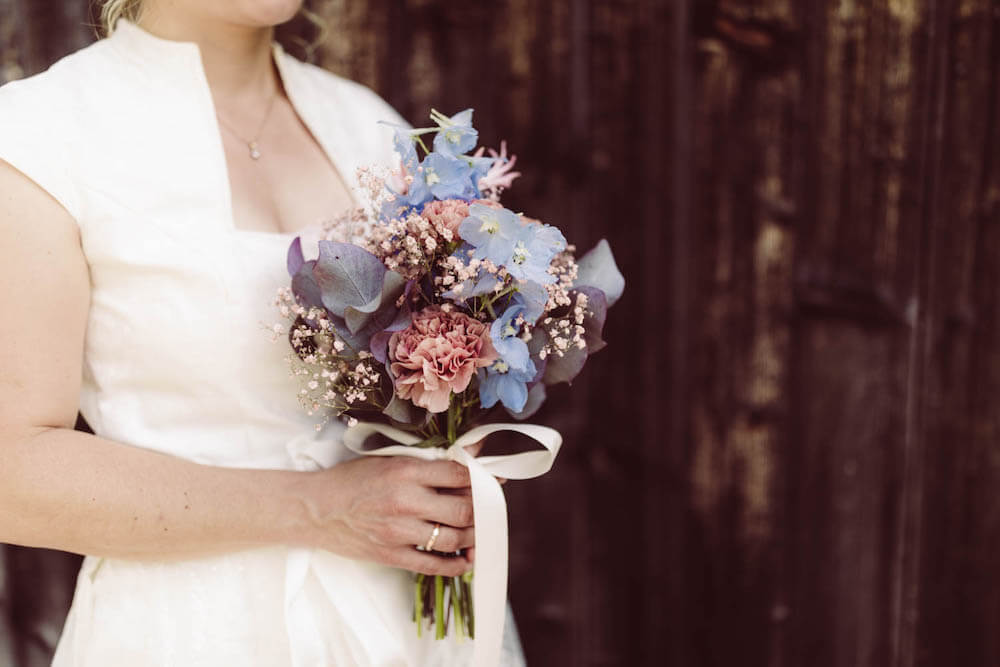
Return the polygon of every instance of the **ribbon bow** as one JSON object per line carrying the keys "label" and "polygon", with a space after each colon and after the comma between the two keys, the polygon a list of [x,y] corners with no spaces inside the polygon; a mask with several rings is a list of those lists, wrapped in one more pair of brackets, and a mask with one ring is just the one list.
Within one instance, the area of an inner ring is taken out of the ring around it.
{"label": "ribbon bow", "polygon": [[[496,478],[525,479],[537,477],[549,471],[562,443],[562,436],[552,428],[530,424],[490,424],[477,427],[462,435],[448,449],[412,447],[422,440],[417,436],[386,425],[362,422],[348,428],[343,437],[345,446],[357,454],[380,456],[407,456],[428,460],[451,460],[467,467],[470,475],[475,521],[476,564],[473,585],[473,599],[476,633],[473,651],[473,664],[477,667],[494,667],[499,664],[503,634],[506,603],[508,567],[508,533],[505,497]],[[529,436],[545,448],[508,455],[473,457],[464,448],[497,431],[513,431]],[[365,440],[375,433],[379,433],[401,444],[368,450],[363,447]]]}

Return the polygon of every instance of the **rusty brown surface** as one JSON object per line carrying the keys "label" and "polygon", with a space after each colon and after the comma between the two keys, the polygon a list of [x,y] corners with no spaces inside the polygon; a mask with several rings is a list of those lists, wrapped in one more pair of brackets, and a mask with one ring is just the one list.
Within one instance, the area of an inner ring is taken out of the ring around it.
{"label": "rusty brown surface", "polygon": [[[537,420],[559,427],[568,441],[554,471],[541,480],[507,485],[511,511],[511,594],[530,664],[815,667],[1000,665],[1000,320],[1000,5],[994,0],[570,0],[458,3],[439,0],[319,0],[311,5],[328,23],[317,61],[374,87],[413,122],[421,122],[431,106],[450,111],[472,106],[484,141],[508,140],[526,174],[509,194],[509,205],[560,226],[581,248],[608,237],[630,285],[608,322],[609,347],[596,356],[572,389],[558,388]],[[31,73],[91,38],[80,3],[0,1],[0,78]],[[0,550],[0,662],[25,639],[16,618],[55,618],[69,578],[52,557]],[[11,586],[13,572],[53,591],[49,612],[27,611],[32,590]]]}

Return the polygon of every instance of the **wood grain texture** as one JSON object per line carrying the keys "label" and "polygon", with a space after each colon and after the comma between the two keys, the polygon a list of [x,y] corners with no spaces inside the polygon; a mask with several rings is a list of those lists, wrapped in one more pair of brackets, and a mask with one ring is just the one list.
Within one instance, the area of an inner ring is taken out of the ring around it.
{"label": "wood grain texture", "polygon": [[[472,106],[485,144],[508,140],[525,174],[509,194],[508,205],[558,225],[582,250],[607,237],[630,284],[607,326],[608,348],[595,357],[571,389],[557,388],[537,419],[561,429],[568,441],[555,470],[543,479],[507,485],[511,517],[511,595],[530,664],[814,667],[990,667],[1000,662],[1000,291],[1000,4],[995,0],[501,0],[485,4],[437,0],[317,0],[309,5],[325,22],[324,38],[307,49],[316,32],[304,21],[282,32],[287,44],[339,73],[371,85],[415,124],[434,106],[449,112]],[[73,563],[8,547],[0,552],[0,663],[53,635],[24,628],[57,626]],[[28,75],[92,39],[84,2],[0,0],[0,79]],[[11,583],[30,580],[53,595]]]}

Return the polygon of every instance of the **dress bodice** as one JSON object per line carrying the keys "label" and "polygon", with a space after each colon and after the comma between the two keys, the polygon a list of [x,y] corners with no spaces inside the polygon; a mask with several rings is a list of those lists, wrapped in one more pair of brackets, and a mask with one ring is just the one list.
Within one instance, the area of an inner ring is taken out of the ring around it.
{"label": "dress bodice", "polygon": [[[0,87],[0,156],[48,190],[77,219],[91,280],[91,303],[86,336],[80,410],[97,435],[205,463],[250,467],[287,467],[285,446],[291,433],[315,433],[317,418],[306,415],[297,403],[297,384],[287,371],[288,343],[272,341],[267,328],[279,319],[271,301],[278,287],[287,283],[284,254],[292,235],[242,231],[234,225],[226,161],[213,103],[196,44],[162,40],[123,20],[112,35],[64,59],[43,74]],[[358,166],[388,162],[391,156],[391,131],[378,121],[403,122],[395,112],[369,89],[292,58],[275,44],[272,54],[292,105],[336,168],[353,188]],[[336,443],[335,423],[319,436]]]}

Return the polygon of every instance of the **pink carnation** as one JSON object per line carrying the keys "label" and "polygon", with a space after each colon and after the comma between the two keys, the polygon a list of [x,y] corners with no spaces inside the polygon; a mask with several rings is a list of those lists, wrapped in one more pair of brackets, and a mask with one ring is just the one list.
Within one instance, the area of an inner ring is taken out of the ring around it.
{"label": "pink carnation", "polygon": [[[426,204],[421,212],[421,216],[433,225],[436,229],[447,228],[452,234],[457,240],[460,223],[469,215],[469,202],[458,199],[449,199],[447,200],[434,200]],[[477,200],[472,202],[496,208],[501,206],[495,202],[486,200]]]}
{"label": "pink carnation", "polygon": [[446,312],[437,306],[430,306],[414,315],[409,327],[392,335],[389,341],[388,351],[390,366],[398,396],[434,413],[444,412],[448,409],[451,392],[460,393],[467,388],[476,369],[490,365],[498,356],[491,343],[488,326],[460,312]]}
{"label": "pink carnation", "polygon": [[447,200],[435,200],[426,204],[420,215],[438,229],[445,228],[451,231],[453,235],[457,236],[459,224],[468,216],[469,205],[466,201],[454,199]]}

